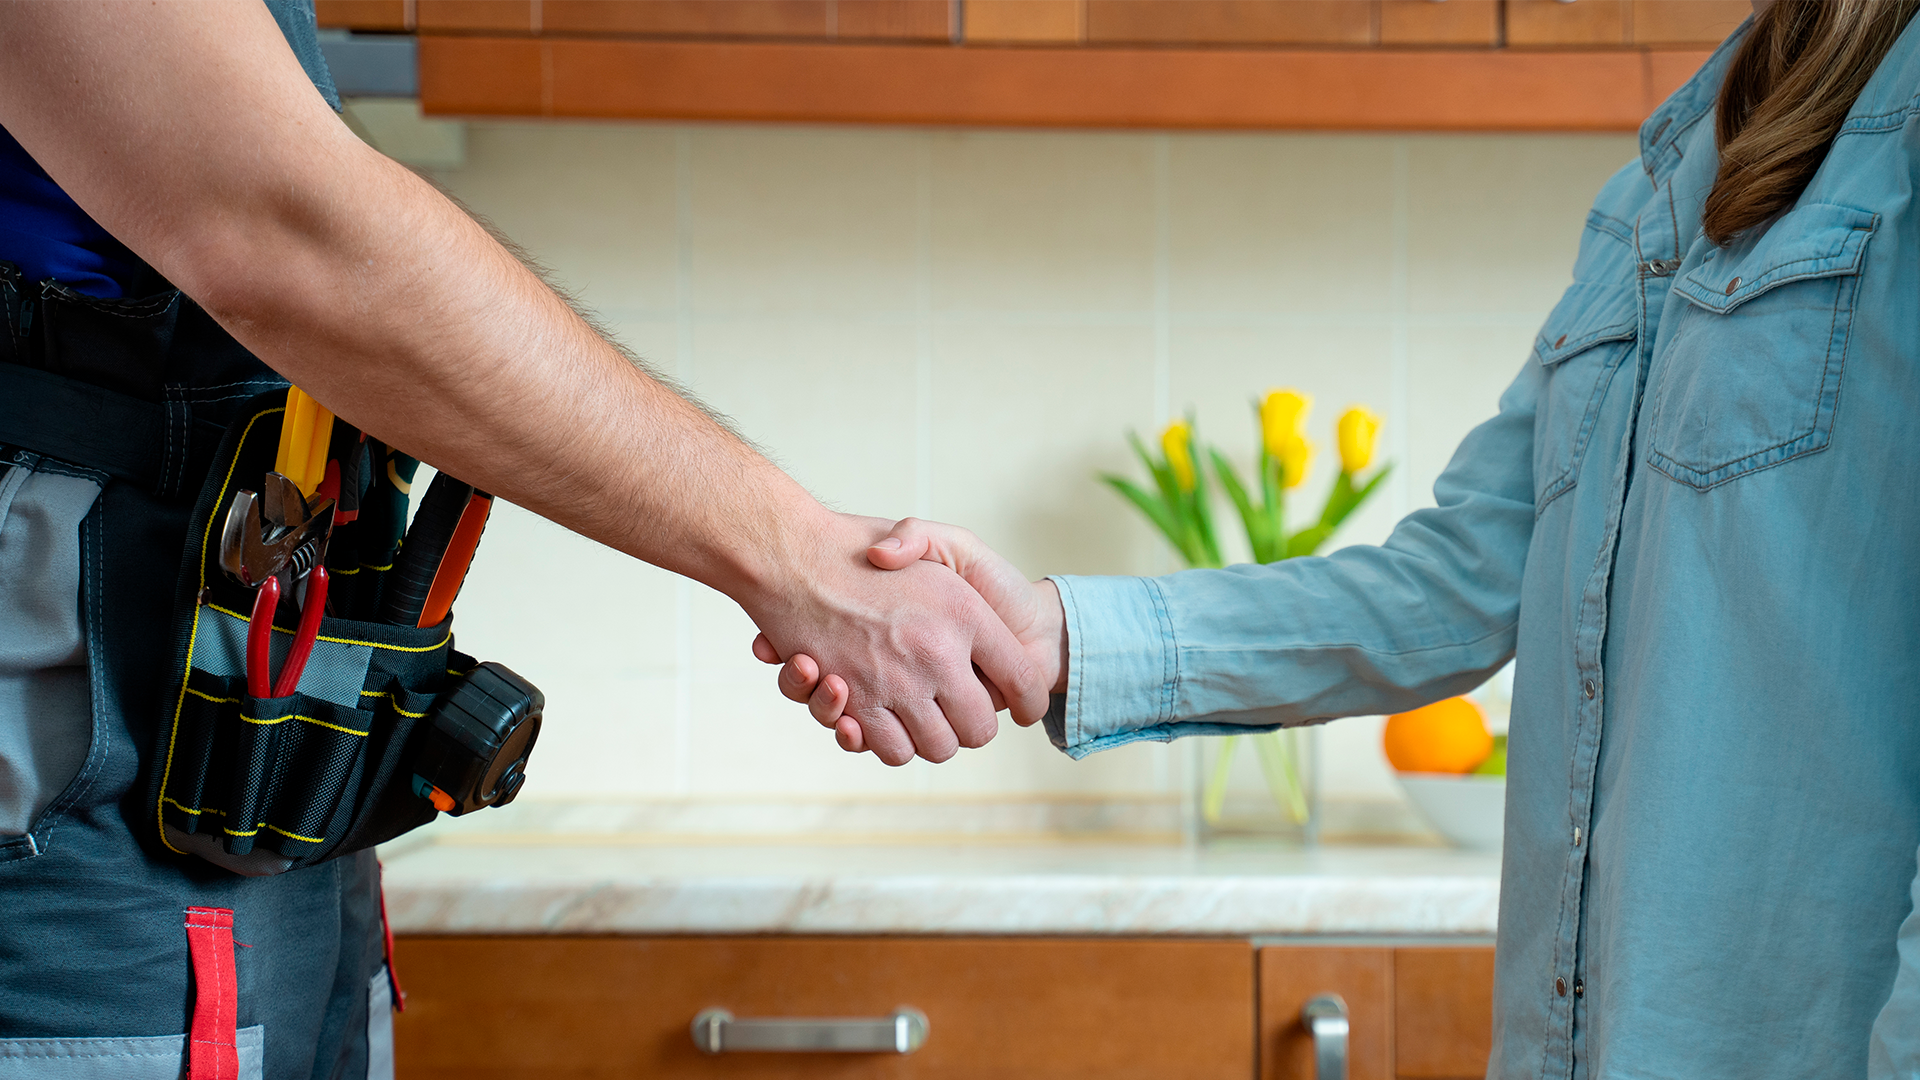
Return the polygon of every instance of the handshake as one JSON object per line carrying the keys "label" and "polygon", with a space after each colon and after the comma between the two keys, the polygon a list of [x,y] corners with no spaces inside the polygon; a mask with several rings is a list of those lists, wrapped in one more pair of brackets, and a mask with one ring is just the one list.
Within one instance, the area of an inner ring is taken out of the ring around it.
{"label": "handshake", "polygon": [[1043,718],[1051,693],[1065,690],[1066,636],[1061,599],[1051,581],[1030,582],[965,529],[909,518],[898,522],[841,515],[828,532],[855,554],[825,553],[793,588],[777,590],[775,602],[747,606],[762,631],[752,644],[756,658],[782,667],[777,681],[784,696],[805,704],[816,721],[835,731],[839,746],[850,752],[870,751],[889,765],[903,765],[916,755],[938,763],[964,747],[981,747],[997,734],[997,711],[1005,707],[1023,727]]}

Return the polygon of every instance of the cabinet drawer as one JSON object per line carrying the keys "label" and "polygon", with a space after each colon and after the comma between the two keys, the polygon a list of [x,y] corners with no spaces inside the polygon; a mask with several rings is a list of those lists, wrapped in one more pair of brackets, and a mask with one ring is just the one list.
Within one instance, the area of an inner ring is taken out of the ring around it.
{"label": "cabinet drawer", "polygon": [[1388,46],[1472,46],[1490,48],[1499,45],[1500,9],[1495,0],[1453,0],[1443,3],[1432,0],[1381,0],[1377,7],[1378,44]]}
{"label": "cabinet drawer", "polygon": [[[1254,955],[1246,941],[953,938],[633,937],[406,937],[396,942],[396,967],[407,994],[407,1009],[394,1023],[400,1080],[440,1078],[691,1078],[726,1077],[1053,1078],[1243,1080],[1254,1072]],[[741,1017],[881,1017],[903,1006],[919,1009],[930,1021],[926,1044],[912,1054],[699,1053],[688,1030],[696,1014],[713,1007]]]}
{"label": "cabinet drawer", "polygon": [[1630,21],[1628,0],[1507,0],[1505,11],[1507,44],[1511,46],[1622,46],[1628,43]]}
{"label": "cabinet drawer", "polygon": [[1192,45],[1337,45],[1368,46],[1372,41],[1373,6],[1361,0],[1086,0],[1086,41],[1097,44]]}
{"label": "cabinet drawer", "polygon": [[1753,11],[1751,0],[1633,0],[1631,11],[1632,40],[1637,45],[1680,45],[1715,46],[1741,24]]}

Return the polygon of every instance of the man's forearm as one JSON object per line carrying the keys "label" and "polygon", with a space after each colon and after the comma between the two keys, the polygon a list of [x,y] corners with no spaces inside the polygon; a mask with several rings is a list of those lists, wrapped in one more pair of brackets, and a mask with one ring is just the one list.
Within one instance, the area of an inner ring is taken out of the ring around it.
{"label": "man's forearm", "polygon": [[991,738],[997,720],[975,664],[1029,721],[1045,711],[1045,691],[1013,636],[953,573],[930,565],[881,576],[858,555],[885,527],[826,511],[795,483],[690,403],[631,364],[467,215],[422,181],[355,139],[316,93],[259,3],[130,4],[80,0],[32,4],[0,1],[0,121],[86,212],[203,306],[243,344],[334,411],[377,437],[574,530],[723,590],[743,606],[782,656],[802,649],[849,677],[849,708],[886,761],[945,757]]}
{"label": "man's forearm", "polygon": [[[462,212],[418,178],[369,151],[337,178],[362,193],[352,212],[371,226],[350,234],[301,228],[297,220],[266,214],[236,240],[238,264],[272,268],[268,274],[229,274],[201,286],[211,313],[259,355],[348,420],[392,444],[594,539],[720,589],[745,603],[770,581],[799,571],[830,517],[798,485],[696,407],[628,361]],[[274,252],[299,251],[301,265]]]}
{"label": "man's forearm", "polygon": [[[796,484],[686,401],[632,365],[462,211],[419,178],[360,143],[313,92],[259,5],[99,5],[80,3],[0,6],[0,120],[92,215],[197,301],[253,352],[349,421],[397,447],[595,539],[721,589],[749,606],[771,580],[802,571],[834,520]],[[225,90],[238,82],[258,89],[261,101],[238,103]],[[131,84],[152,95],[141,103],[115,99],[114,86]],[[47,85],[73,86],[63,103],[47,107]],[[210,52],[205,64],[181,65],[169,58]],[[120,72],[120,82],[90,77],[104,65]],[[75,127],[101,133],[89,142],[70,138]]]}

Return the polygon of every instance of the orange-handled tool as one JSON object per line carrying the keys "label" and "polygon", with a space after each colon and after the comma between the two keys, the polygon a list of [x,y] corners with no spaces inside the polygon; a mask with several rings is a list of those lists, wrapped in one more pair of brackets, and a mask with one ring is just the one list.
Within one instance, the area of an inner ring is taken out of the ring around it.
{"label": "orange-handled tool", "polygon": [[492,498],[487,493],[476,490],[469,499],[437,568],[417,625],[423,628],[438,625],[447,615],[463,584],[490,513]]}

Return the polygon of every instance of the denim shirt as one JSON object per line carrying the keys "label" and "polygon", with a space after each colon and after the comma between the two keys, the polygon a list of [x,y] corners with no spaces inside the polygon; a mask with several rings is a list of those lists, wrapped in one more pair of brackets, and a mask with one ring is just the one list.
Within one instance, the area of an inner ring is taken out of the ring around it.
{"label": "denim shirt", "polygon": [[1570,285],[1492,418],[1468,434],[1434,489],[1437,507],[1408,515],[1382,546],[1352,546],[1325,557],[1148,578],[1059,577],[1069,636],[1069,684],[1047,721],[1053,740],[1074,757],[1135,740],[1233,732],[1403,710],[1471,689],[1516,655],[1490,1076],[1779,1080],[1868,1076],[1907,1077],[1920,1070],[1920,922],[1908,927],[1920,831],[1920,227],[1913,203],[1920,129],[1920,29],[1910,25],[1862,93],[1817,175],[1791,209],[1720,250],[1701,235],[1700,212],[1715,175],[1714,99],[1739,33],[1642,126],[1640,158],[1608,181],[1589,214]]}

